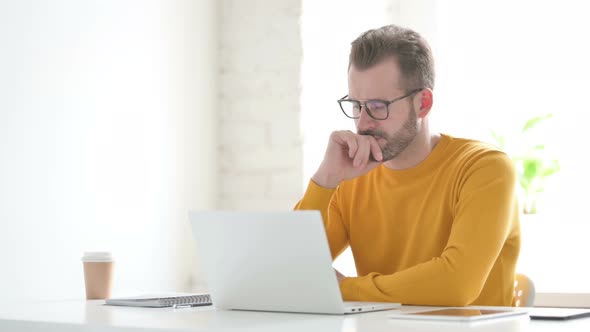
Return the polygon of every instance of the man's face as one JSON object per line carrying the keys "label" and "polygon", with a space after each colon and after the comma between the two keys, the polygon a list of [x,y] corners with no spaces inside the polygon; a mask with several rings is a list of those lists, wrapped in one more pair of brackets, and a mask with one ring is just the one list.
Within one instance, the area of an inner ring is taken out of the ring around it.
{"label": "man's face", "polygon": [[[384,120],[374,120],[367,113],[364,106],[359,119],[355,119],[357,133],[363,135],[370,135],[376,138],[383,151],[383,161],[391,160],[408,147],[417,135],[418,129],[417,116],[412,96],[393,103],[389,107],[389,117]],[[382,100],[389,101],[404,95],[407,93],[406,87],[401,87],[399,82],[401,75],[397,61],[393,58],[389,58],[368,69],[361,71],[351,66],[348,76],[349,94],[348,98],[362,101],[369,100]]]}

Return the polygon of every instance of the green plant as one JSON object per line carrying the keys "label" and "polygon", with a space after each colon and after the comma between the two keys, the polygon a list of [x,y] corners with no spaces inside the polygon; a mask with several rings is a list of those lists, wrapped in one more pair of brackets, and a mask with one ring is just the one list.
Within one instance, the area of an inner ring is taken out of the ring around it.
{"label": "green plant", "polygon": [[533,214],[537,213],[538,206],[537,205],[539,194],[545,190],[545,179],[559,171],[559,165],[558,160],[548,155],[547,150],[542,142],[543,137],[543,133],[535,132],[533,129],[537,128],[540,124],[551,118],[553,114],[547,114],[529,119],[522,128],[516,137],[511,137],[491,131],[498,147],[506,152],[514,162],[518,177],[519,184],[522,191],[522,210],[524,214]]}

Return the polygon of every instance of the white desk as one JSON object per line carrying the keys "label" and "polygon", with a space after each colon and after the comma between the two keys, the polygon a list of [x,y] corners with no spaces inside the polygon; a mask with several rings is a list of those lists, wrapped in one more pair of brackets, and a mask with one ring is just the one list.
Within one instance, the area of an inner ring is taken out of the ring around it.
{"label": "white desk", "polygon": [[[16,305],[0,302],[0,331],[42,331],[46,332],[95,331],[143,331],[147,329],[158,331],[168,330],[173,331],[290,331],[353,332],[374,331],[378,332],[411,331],[434,331],[438,332],[453,331],[552,331],[566,332],[573,331],[590,331],[590,318],[562,322],[529,320],[528,316],[510,317],[474,323],[450,322],[433,322],[409,320],[394,320],[387,317],[392,311],[387,311],[357,314],[343,316],[235,311],[216,310],[211,307],[198,307],[183,309],[164,308],[160,309],[104,306],[102,301],[69,300],[48,302],[22,303]],[[417,311],[427,307],[405,306],[398,310],[409,311]]]}

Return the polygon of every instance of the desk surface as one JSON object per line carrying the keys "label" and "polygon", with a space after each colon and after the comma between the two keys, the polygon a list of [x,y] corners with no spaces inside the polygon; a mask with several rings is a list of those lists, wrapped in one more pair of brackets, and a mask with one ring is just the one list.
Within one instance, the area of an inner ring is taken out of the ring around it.
{"label": "desk surface", "polygon": [[[138,331],[147,329],[181,331],[296,331],[349,332],[374,331],[378,332],[411,331],[556,331],[564,332],[573,331],[590,331],[590,318],[579,319],[570,321],[532,321],[526,316],[509,317],[471,323],[459,322],[437,322],[391,319],[387,317],[394,311],[386,311],[337,316],[331,315],[301,314],[216,310],[212,307],[197,307],[184,309],[158,308],[116,307],[102,305],[105,301],[68,300],[13,304],[0,302],[0,331]],[[400,311],[418,311],[429,307],[403,306]]]}

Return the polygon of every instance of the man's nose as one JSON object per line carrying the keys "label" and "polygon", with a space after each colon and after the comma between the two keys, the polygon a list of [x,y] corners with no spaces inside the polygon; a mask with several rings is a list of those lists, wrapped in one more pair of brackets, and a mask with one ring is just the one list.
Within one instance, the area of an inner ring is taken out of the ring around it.
{"label": "man's nose", "polygon": [[376,126],[376,120],[375,120],[368,114],[367,109],[365,105],[361,105],[361,111],[358,119],[357,120],[357,129],[361,130],[365,130],[374,129]]}

